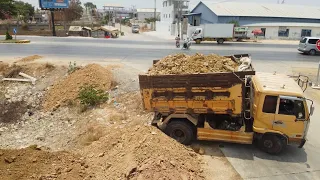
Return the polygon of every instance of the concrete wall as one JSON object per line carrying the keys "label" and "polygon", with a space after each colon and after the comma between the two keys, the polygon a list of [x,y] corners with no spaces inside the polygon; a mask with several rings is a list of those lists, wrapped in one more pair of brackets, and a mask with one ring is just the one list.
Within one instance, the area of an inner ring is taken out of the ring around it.
{"label": "concrete wall", "polygon": [[[137,20],[141,21],[145,21],[146,18],[154,18],[154,12],[138,12],[137,15]],[[157,12],[157,16],[159,19],[160,15],[160,12]]]}
{"label": "concrete wall", "polygon": [[[47,24],[29,24],[27,26],[29,31],[30,30],[45,30],[49,29],[49,25]],[[6,26],[7,27],[5,24],[0,24],[0,30],[6,30]],[[11,27],[8,29],[12,29],[17,27],[17,25],[12,25],[8,26]],[[18,32],[21,28],[22,30],[22,25],[19,25],[17,29],[18,29]]]}
{"label": "concrete wall", "polygon": [[288,37],[284,37],[278,36],[279,27],[277,26],[273,27],[269,26],[259,27],[251,26],[253,27],[249,27],[248,31],[248,35],[249,37],[253,37],[253,35],[251,32],[255,29],[266,28],[266,30],[265,37],[260,36],[259,38],[262,39],[279,39],[296,40],[301,39],[301,33],[302,29],[309,29],[313,32],[311,32],[311,36],[314,36],[319,37],[320,35],[320,27],[287,27],[289,30],[289,35]]}

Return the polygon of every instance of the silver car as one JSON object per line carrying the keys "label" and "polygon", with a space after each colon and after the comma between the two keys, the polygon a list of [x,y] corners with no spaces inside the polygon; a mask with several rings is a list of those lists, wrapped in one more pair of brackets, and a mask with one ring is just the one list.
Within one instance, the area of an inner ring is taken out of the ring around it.
{"label": "silver car", "polygon": [[300,42],[298,49],[299,51],[304,53],[305,54],[313,55],[320,54],[320,51],[317,49],[316,44],[317,42],[320,38],[318,37],[304,37]]}
{"label": "silver car", "polygon": [[132,28],[132,33],[139,33],[140,29],[140,26],[138,25],[133,25]]}

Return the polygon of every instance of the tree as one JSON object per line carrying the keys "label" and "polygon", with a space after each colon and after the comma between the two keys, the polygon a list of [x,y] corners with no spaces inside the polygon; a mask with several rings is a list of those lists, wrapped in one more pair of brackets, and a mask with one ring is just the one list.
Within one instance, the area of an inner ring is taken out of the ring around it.
{"label": "tree", "polygon": [[83,5],[87,8],[85,9],[92,9],[90,10],[95,9],[98,7],[91,2],[87,2]]}
{"label": "tree", "polygon": [[33,6],[31,4],[20,1],[16,1],[15,3],[14,1],[14,7],[15,5],[16,12],[18,16],[18,20],[20,20],[20,18],[25,22],[26,22],[31,19],[30,18],[34,16],[35,10]]}
{"label": "tree", "polygon": [[149,24],[152,22],[156,22],[157,20],[158,19],[151,17],[153,18],[145,18],[145,22]]}
{"label": "tree", "polygon": [[80,0],[70,0],[69,4],[69,8],[68,8],[64,10],[65,21],[67,22],[71,22],[77,20],[78,20],[82,17],[83,13],[83,8],[82,8]]}
{"label": "tree", "polygon": [[237,27],[241,27],[240,26],[239,22],[235,20],[232,20],[228,23],[230,24],[234,24],[236,28]]}
{"label": "tree", "polygon": [[16,10],[14,4],[14,0],[1,0],[0,3],[0,19],[9,19],[13,16],[16,15]]}

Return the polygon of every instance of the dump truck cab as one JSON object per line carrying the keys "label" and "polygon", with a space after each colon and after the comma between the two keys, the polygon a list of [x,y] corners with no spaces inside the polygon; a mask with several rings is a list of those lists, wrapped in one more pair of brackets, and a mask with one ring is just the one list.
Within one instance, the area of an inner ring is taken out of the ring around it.
{"label": "dump truck cab", "polygon": [[[261,141],[261,146],[271,146],[275,143],[294,144],[302,147],[306,141],[306,138],[310,121],[310,116],[307,101],[300,86],[292,79],[285,75],[266,73],[257,73],[252,79],[252,91],[251,89],[252,97],[252,110],[251,112],[253,120],[253,130]],[[314,110],[312,106],[310,112]]]}

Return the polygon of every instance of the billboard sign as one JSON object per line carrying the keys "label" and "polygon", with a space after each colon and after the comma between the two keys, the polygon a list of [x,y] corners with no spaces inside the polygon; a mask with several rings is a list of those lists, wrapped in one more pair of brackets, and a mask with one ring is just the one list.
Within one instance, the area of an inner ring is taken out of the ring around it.
{"label": "billboard sign", "polygon": [[39,4],[41,9],[57,9],[68,8],[69,6],[69,0],[39,0]]}

